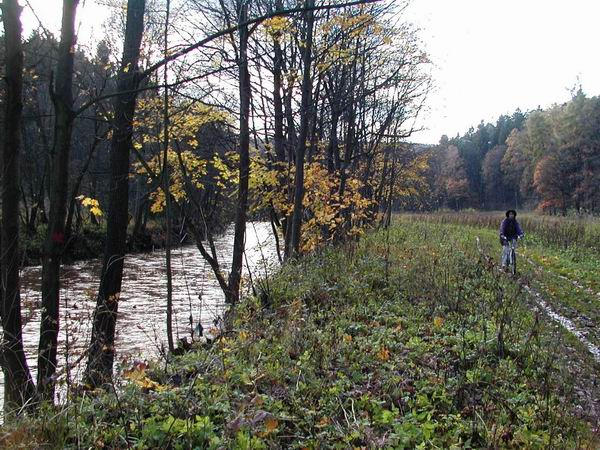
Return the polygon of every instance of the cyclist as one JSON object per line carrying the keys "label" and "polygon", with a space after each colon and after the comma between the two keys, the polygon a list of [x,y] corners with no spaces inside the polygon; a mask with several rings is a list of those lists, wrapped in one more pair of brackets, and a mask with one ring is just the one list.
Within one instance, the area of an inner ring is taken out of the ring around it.
{"label": "cyclist", "polygon": [[516,248],[516,240],[523,237],[524,234],[516,218],[517,214],[515,210],[509,210],[505,212],[506,218],[502,220],[499,233],[500,235],[500,241],[503,246],[502,259],[502,268],[505,269],[508,267],[510,257],[511,247],[510,245],[513,240]]}

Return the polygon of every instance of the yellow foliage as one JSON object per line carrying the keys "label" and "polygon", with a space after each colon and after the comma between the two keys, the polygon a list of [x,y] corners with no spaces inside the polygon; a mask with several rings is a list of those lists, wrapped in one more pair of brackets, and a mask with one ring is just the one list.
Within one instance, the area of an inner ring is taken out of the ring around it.
{"label": "yellow foliage", "polygon": [[[215,156],[210,160],[203,159],[190,150],[181,151],[179,156],[175,150],[170,148],[167,153],[167,161],[169,168],[170,179],[169,190],[175,200],[180,201],[186,198],[186,188],[191,186],[196,189],[204,189],[203,180],[211,167],[216,169],[216,184],[223,189],[228,182],[232,181],[234,176],[232,171],[227,164],[223,162],[219,156]],[[172,142],[176,141],[185,144],[186,148],[193,148],[199,146],[196,137],[200,129],[205,125],[211,123],[229,123],[232,119],[227,112],[198,102],[186,104],[177,104],[177,113],[172,115],[169,122],[169,133]],[[137,132],[137,140],[133,145],[136,150],[140,151],[143,147],[142,142],[149,143],[155,142],[160,144],[162,137],[162,122],[158,119],[162,107],[162,100],[159,96],[139,100],[138,113],[134,122]],[[151,208],[152,213],[161,213],[165,205],[165,197],[162,185],[149,195],[152,201]],[[154,175],[162,174],[163,155],[159,154],[148,161],[148,166]],[[148,175],[148,183],[152,183],[152,175],[147,173],[143,164],[137,163],[135,167],[138,175]],[[186,182],[186,173],[190,180]]]}
{"label": "yellow foliage", "polygon": [[[403,203],[413,200],[426,193],[429,189],[426,177],[426,173],[429,167],[429,157],[426,153],[420,154],[415,154],[409,148],[405,148],[398,146],[394,151],[395,162],[388,154],[387,162],[384,153],[384,149],[381,149],[376,156],[374,164],[375,172],[372,179],[376,180],[380,180],[384,172],[389,172],[393,165],[395,172],[394,182],[391,194],[394,199]],[[386,195],[390,194],[388,186],[386,190]]]}
{"label": "yellow foliage", "polygon": [[[325,166],[317,162],[305,165],[305,177],[304,182],[305,192],[303,204],[307,218],[302,227],[301,248],[302,252],[309,252],[340,235],[360,235],[373,202],[361,195],[362,183],[357,179],[348,176],[343,196],[339,192],[340,173],[330,173]],[[281,163],[269,164],[256,158],[252,163],[250,185],[256,203],[252,206],[255,210],[273,207],[279,216],[289,216],[293,210],[292,194],[293,190],[294,168]]]}
{"label": "yellow foliage", "polygon": [[[200,128],[209,123],[230,123],[233,118],[225,111],[212,106],[197,102],[176,104],[173,110],[177,112],[169,117],[169,133],[171,139],[184,142],[193,147],[198,145],[195,139]],[[134,126],[137,132],[137,138],[144,142],[160,142],[163,136],[162,129],[163,124],[162,117],[163,99],[158,96],[139,99]],[[141,149],[141,141],[133,143],[136,149]]]}
{"label": "yellow foliage", "polygon": [[319,421],[316,426],[320,428],[328,426],[331,422],[331,420],[329,417],[323,416]]}
{"label": "yellow foliage", "polygon": [[150,379],[146,374],[145,369],[145,365],[141,364],[129,370],[125,370],[123,373],[124,378],[128,379],[143,389],[147,390],[162,391],[166,390],[166,387]]}
{"label": "yellow foliage", "polygon": [[267,35],[271,37],[275,42],[280,42],[283,35],[292,33],[295,31],[295,27],[293,26],[291,21],[288,17],[284,16],[277,16],[265,20],[262,24]]}
{"label": "yellow foliage", "polygon": [[276,430],[276,429],[278,426],[278,420],[274,418],[270,417],[272,418],[268,418],[265,422],[265,430],[267,433],[271,433]]}
{"label": "yellow foliage", "polygon": [[369,27],[377,25],[374,15],[366,14],[353,15],[346,13],[340,13],[332,16],[333,17],[321,26],[321,30],[323,33],[328,34],[334,31],[344,31],[350,33],[356,33],[357,31],[364,32],[368,31]]}
{"label": "yellow foliage", "polygon": [[97,217],[104,215],[100,207],[99,200],[81,195],[76,198],[81,202],[82,206],[89,208],[90,213]]}

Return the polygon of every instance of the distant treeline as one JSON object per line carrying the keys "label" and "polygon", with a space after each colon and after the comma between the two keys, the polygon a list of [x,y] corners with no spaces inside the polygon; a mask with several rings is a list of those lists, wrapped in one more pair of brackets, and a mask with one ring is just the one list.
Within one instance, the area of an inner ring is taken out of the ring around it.
{"label": "distant treeline", "polygon": [[442,208],[461,209],[465,208],[494,209],[512,207],[537,209],[547,213],[564,214],[571,210],[580,213],[597,213],[600,209],[600,97],[589,97],[579,88],[567,103],[523,113],[518,109],[513,115],[501,115],[495,124],[481,122],[476,129],[471,128],[466,134],[450,139],[443,135],[439,144],[431,149],[429,179],[430,195],[426,202],[429,209]]}

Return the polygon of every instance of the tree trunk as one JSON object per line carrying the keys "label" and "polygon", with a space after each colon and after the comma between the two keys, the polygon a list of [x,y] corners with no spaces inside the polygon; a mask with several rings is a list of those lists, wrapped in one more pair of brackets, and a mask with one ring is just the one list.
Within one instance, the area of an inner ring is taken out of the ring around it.
{"label": "tree trunk", "polygon": [[37,386],[41,399],[53,403],[55,386],[53,376],[56,372],[57,354],[57,343],[59,327],[60,266],[65,243],[65,221],[66,215],[69,172],[69,160],[73,120],[73,100],[72,87],[75,37],[74,24],[76,10],[79,0],[63,0],[63,7],[61,37],[56,72],[56,89],[52,94],[55,112],[55,121],[51,186],[51,192],[49,216],[49,224],[44,245],[42,276],[42,305],[38,359]]}
{"label": "tree trunk", "polygon": [[[314,17],[314,11],[311,9],[305,13],[306,15],[306,29],[304,38],[305,42],[302,55],[303,61],[303,73],[301,107],[301,121],[295,161],[294,200],[294,206],[291,225],[290,252],[292,252],[285,256],[299,255],[302,219],[304,190],[304,163],[309,120],[309,113],[311,109],[312,97],[311,61],[312,53],[312,41]],[[306,8],[313,8],[314,6],[314,0],[306,0],[305,3]]]}
{"label": "tree trunk", "polygon": [[[229,275],[228,286],[227,302],[232,305],[238,302],[241,278],[243,257],[245,245],[245,233],[248,196],[248,189],[250,165],[249,150],[250,137],[249,126],[250,103],[251,91],[247,52],[248,42],[248,29],[247,24],[239,27],[239,59],[238,63],[239,71],[240,113],[240,120],[239,125],[240,129],[239,144],[240,159],[239,166],[239,183],[235,222],[235,230],[231,271]],[[238,8],[240,12],[238,23],[242,24],[247,21],[248,5],[247,1],[242,1]]]}
{"label": "tree trunk", "polygon": [[[337,112],[332,108],[332,113],[330,134],[329,143],[327,149],[327,167],[330,174],[334,172],[339,167],[339,163],[336,164],[336,161],[339,161],[339,153],[338,145],[337,132],[339,116]],[[338,155],[336,159],[334,155]]]}
{"label": "tree trunk", "polygon": [[73,220],[75,213],[77,202],[77,195],[84,177],[88,170],[94,154],[98,146],[102,141],[101,137],[97,135],[97,129],[96,134],[87,158],[74,184],[70,197],[65,229],[65,240],[67,245],[72,235],[73,229]]}
{"label": "tree trunk", "polygon": [[[274,148],[276,156],[279,162],[284,162],[286,158],[284,143],[283,124],[284,120],[283,105],[281,93],[282,83],[282,68],[283,54],[279,40],[275,39],[274,42],[274,58],[273,81],[274,124]],[[278,11],[283,10],[282,0],[276,0],[276,8]]]}
{"label": "tree trunk", "polygon": [[35,387],[27,363],[23,347],[19,266],[20,255],[19,240],[19,156],[21,144],[23,52],[22,48],[20,15],[21,9],[16,0],[4,0],[2,4],[2,16],[5,32],[5,77],[6,85],[4,135],[2,150],[2,207],[0,267],[0,280],[2,303],[0,311],[3,329],[1,362],[4,375],[4,403],[5,419],[31,401],[35,395]]}
{"label": "tree trunk", "polygon": [[[163,178],[163,190],[165,194],[165,209],[166,231],[165,247],[166,263],[167,287],[166,321],[168,348],[171,353],[175,350],[173,339],[172,326],[172,273],[171,262],[172,228],[171,209],[170,182],[169,164],[168,159],[169,137],[169,103],[167,81],[168,83],[168,64],[164,64],[164,100],[163,121],[164,133]],[[164,57],[168,57],[168,32],[170,8],[170,0],[166,0],[166,17],[164,33]]]}
{"label": "tree trunk", "polygon": [[[141,200],[135,200],[138,204],[135,211],[134,222],[132,233],[130,237],[130,241],[131,245],[135,245],[140,236],[145,230],[145,221],[144,219],[148,204],[148,195],[145,183],[140,178],[137,182],[137,195],[139,199],[141,195]],[[143,193],[139,194],[141,190]]]}
{"label": "tree trunk", "polygon": [[130,155],[132,144],[132,133],[137,94],[135,91],[139,81],[138,66],[141,40],[144,29],[144,20],[145,0],[128,0],[127,17],[123,56],[117,82],[118,91],[122,93],[115,98],[115,110],[114,127],[110,152],[110,189],[107,219],[107,233],[101,279],[95,312],[91,340],[85,377],[88,384],[96,387],[111,380],[115,349],[114,344],[115,330],[123,272],[123,265],[126,247],[126,236],[128,220],[129,175]]}
{"label": "tree trunk", "polygon": [[37,223],[38,210],[40,214],[42,223],[47,223],[47,219],[45,211],[45,196],[47,175],[50,169],[50,150],[47,135],[42,120],[42,113],[40,110],[39,104],[37,104],[35,116],[36,125],[38,127],[41,139],[44,158],[42,173],[37,180],[39,184],[36,198],[33,210],[30,217],[30,222],[28,225],[28,232],[31,236],[35,235]]}
{"label": "tree trunk", "polygon": [[[353,160],[354,154],[355,128],[356,113],[355,108],[356,107],[355,102],[350,102],[347,112],[347,126],[346,137],[344,145],[345,149],[344,154],[344,160],[340,165],[340,186],[338,192],[341,199],[344,195],[348,176],[347,172]],[[348,91],[350,93],[355,91],[356,85],[357,64],[358,50],[358,44],[357,44],[353,63],[351,80]]]}

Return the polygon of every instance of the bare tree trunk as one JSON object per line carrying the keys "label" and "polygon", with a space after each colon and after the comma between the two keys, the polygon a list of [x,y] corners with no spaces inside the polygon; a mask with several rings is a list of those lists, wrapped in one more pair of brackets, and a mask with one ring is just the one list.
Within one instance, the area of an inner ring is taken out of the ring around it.
{"label": "bare tree trunk", "polygon": [[96,128],[96,134],[87,158],[74,184],[70,197],[65,229],[65,236],[66,246],[72,235],[73,227],[73,220],[77,203],[77,195],[84,177],[88,170],[96,150],[103,138],[97,135],[98,131]]}
{"label": "bare tree trunk", "polygon": [[42,120],[42,113],[40,110],[39,104],[37,104],[35,119],[41,137],[44,159],[42,173],[38,180],[39,185],[38,188],[37,195],[34,202],[34,206],[30,215],[30,221],[28,225],[28,233],[32,236],[36,233],[38,210],[43,223],[47,223],[47,219],[45,209],[45,192],[46,180],[50,165],[50,152],[47,135]]}
{"label": "bare tree trunk", "polygon": [[20,15],[21,9],[16,0],[4,0],[2,4],[2,16],[5,32],[5,77],[6,85],[4,135],[2,150],[2,206],[0,268],[0,280],[2,303],[0,311],[3,329],[1,362],[4,375],[4,402],[5,420],[35,397],[35,387],[27,363],[23,347],[19,266],[19,224],[18,220],[19,206],[19,154],[21,149],[23,52],[22,48]]}
{"label": "bare tree trunk", "polygon": [[132,131],[137,97],[136,88],[139,82],[138,65],[141,40],[144,29],[144,20],[145,0],[128,0],[127,19],[123,55],[117,83],[119,95],[115,98],[115,112],[114,127],[110,152],[110,170],[111,176],[109,202],[107,218],[107,234],[101,279],[95,312],[91,340],[85,377],[87,382],[92,386],[96,387],[111,380],[115,349],[114,342],[119,299],[120,295],[126,246],[126,237],[128,218],[129,179],[130,154],[132,145]]}
{"label": "bare tree trunk", "polygon": [[63,0],[63,8],[61,37],[56,74],[56,88],[52,95],[56,117],[55,122],[51,187],[51,194],[49,216],[49,224],[44,245],[42,276],[42,307],[38,356],[37,389],[43,401],[53,402],[55,386],[53,376],[56,371],[57,355],[57,343],[59,328],[60,282],[60,269],[65,240],[65,220],[66,216],[69,172],[69,160],[73,120],[73,100],[72,87],[74,56],[73,47],[75,43],[74,21],[78,0]]}
{"label": "bare tree trunk", "polygon": [[[164,138],[163,173],[163,190],[165,194],[165,209],[166,231],[165,247],[166,261],[167,289],[166,322],[168,346],[170,353],[175,350],[173,339],[172,326],[172,273],[171,262],[172,228],[171,213],[170,178],[168,157],[169,139],[169,112],[168,69],[168,63],[164,65],[164,105],[163,116]],[[166,0],[166,16],[164,34],[164,57],[168,57],[168,32],[170,9],[170,0]]]}
{"label": "bare tree trunk", "polygon": [[[291,253],[285,256],[298,255],[299,253],[302,221],[304,190],[304,163],[306,148],[306,143],[312,99],[312,90],[311,67],[313,26],[314,22],[314,11],[311,9],[305,13],[306,17],[306,29],[304,38],[305,44],[302,55],[303,63],[303,73],[301,107],[301,122],[295,161],[295,177],[294,206],[291,227],[290,249]],[[314,7],[314,0],[305,0],[305,7],[310,8]]]}
{"label": "bare tree trunk", "polygon": [[[274,39],[274,58],[273,81],[274,124],[274,148],[276,156],[279,162],[284,162],[286,158],[284,144],[283,124],[284,118],[282,96],[281,97],[282,81],[282,68],[283,54],[279,40],[280,39]],[[283,10],[282,0],[276,0],[276,7],[277,11]]]}
{"label": "bare tree trunk", "polygon": [[[247,52],[248,42],[248,25],[240,25],[239,30],[239,53],[238,57],[240,105],[240,121],[239,152],[240,156],[239,169],[239,183],[235,222],[235,230],[231,270],[228,282],[228,292],[225,300],[230,304],[235,304],[239,298],[239,294],[244,250],[245,246],[245,235],[248,195],[248,189],[250,165],[249,150],[250,139],[249,124],[250,103],[251,91]],[[248,7],[248,1],[242,0],[238,6],[239,13],[238,23],[243,24],[247,21]]]}
{"label": "bare tree trunk", "polygon": [[[349,105],[347,115],[347,128],[346,137],[344,145],[345,149],[344,154],[344,160],[340,167],[340,186],[338,192],[341,199],[344,195],[348,176],[347,171],[350,166],[353,159],[355,134],[355,123],[356,115],[355,108],[356,106],[353,100]],[[357,62],[358,52],[358,45],[357,43],[352,70],[352,74],[349,87],[348,92],[354,92],[356,85]]]}
{"label": "bare tree trunk", "polygon": [[[135,245],[141,233],[145,232],[145,222],[144,218],[148,205],[148,194],[146,186],[144,182],[140,179],[136,182],[137,186],[137,194],[138,198],[141,196],[141,200],[136,200],[137,204],[137,207],[135,211],[134,222],[132,233],[130,237],[130,242]],[[140,195],[140,191],[144,191],[141,193]]]}

